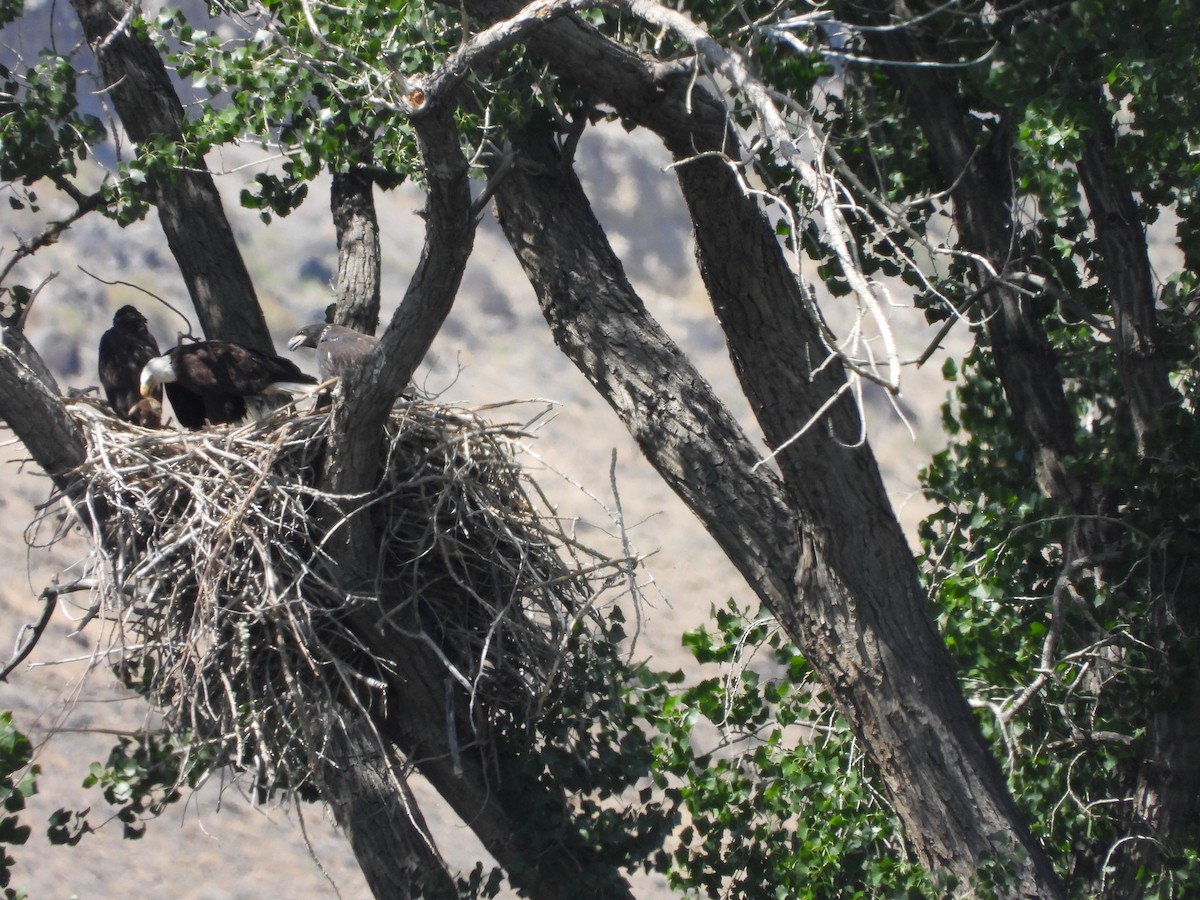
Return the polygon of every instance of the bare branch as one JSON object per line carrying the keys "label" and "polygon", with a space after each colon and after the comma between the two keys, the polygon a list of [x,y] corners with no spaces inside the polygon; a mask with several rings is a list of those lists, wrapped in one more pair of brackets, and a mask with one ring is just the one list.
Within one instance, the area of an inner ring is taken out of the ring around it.
{"label": "bare branch", "polygon": [[44,604],[42,614],[36,623],[24,625],[18,639],[18,644],[11,659],[0,670],[0,682],[7,682],[9,676],[33,651],[45,630],[56,608],[58,597],[63,594],[81,590],[93,590],[96,584],[90,580],[80,580],[61,587],[57,585],[57,577],[54,582],[43,589],[39,597]]}
{"label": "bare branch", "polygon": [[723,47],[684,13],[669,9],[651,0],[618,0],[618,6],[652,24],[669,28],[694,47],[702,59],[746,97],[755,109],[765,138],[771,143],[776,155],[796,172],[805,188],[812,194],[821,213],[821,224],[826,241],[838,260],[842,273],[859,301],[880,323],[886,346],[889,372],[886,386],[898,391],[900,380],[899,359],[871,284],[854,257],[854,239],[839,205],[843,191],[833,176],[804,157],[821,160],[824,143],[807,111],[792,109],[800,120],[801,136],[807,147],[802,148],[795,130],[787,123],[777,107],[769,90],[753,75],[740,55]]}
{"label": "bare branch", "polygon": [[[56,243],[69,228],[89,213],[99,208],[103,203],[103,197],[100,191],[84,197],[76,198],[77,207],[64,219],[51,222],[37,235],[30,239],[21,241],[18,248],[0,270],[0,284],[4,283],[13,268],[22,260],[32,255],[44,247]],[[65,185],[59,184],[60,190]]]}

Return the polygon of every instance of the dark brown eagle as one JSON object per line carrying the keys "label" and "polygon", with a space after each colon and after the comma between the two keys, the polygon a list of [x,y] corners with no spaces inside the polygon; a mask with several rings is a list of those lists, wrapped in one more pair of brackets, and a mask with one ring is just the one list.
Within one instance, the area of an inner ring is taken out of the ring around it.
{"label": "dark brown eagle", "polygon": [[247,404],[265,396],[314,392],[316,379],[304,373],[289,360],[231,342],[207,341],[178,346],[148,361],[140,373],[140,391],[143,396],[150,396],[159,385],[164,385],[179,422],[186,428],[196,429],[208,424],[226,424],[240,422],[247,414]]}
{"label": "dark brown eagle", "polygon": [[340,375],[347,367],[358,363],[377,346],[378,338],[345,326],[321,323],[317,323],[300,328],[288,342],[288,349],[294,351],[302,347],[316,348],[317,354],[318,370],[323,381]]}
{"label": "dark brown eagle", "polygon": [[156,388],[151,395],[157,404],[144,402],[140,390],[140,375],[147,362],[160,354],[158,344],[148,329],[146,318],[133,305],[125,305],[115,313],[112,327],[102,335],[99,345],[99,377],[109,404],[118,418],[146,427],[156,428],[161,426],[161,388]]}

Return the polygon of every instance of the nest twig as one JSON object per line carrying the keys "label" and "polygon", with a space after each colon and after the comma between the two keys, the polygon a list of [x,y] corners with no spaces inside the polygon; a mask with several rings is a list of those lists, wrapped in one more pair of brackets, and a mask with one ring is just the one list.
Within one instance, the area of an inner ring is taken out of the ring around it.
{"label": "nest twig", "polygon": [[115,623],[117,671],[161,710],[169,727],[191,735],[189,752],[205,763],[253,770],[262,785],[296,787],[311,779],[334,725],[383,701],[391,661],[369,651],[348,621],[349,613],[373,605],[379,621],[429,645],[444,665],[446,679],[469,694],[473,721],[483,734],[495,720],[534,716],[555,684],[571,633],[593,613],[598,596],[630,569],[627,561],[609,559],[578,544],[515,458],[525,436],[519,426],[493,426],[472,413],[423,401],[399,406],[388,422],[384,465],[377,488],[355,504],[370,515],[379,539],[374,589],[349,594],[338,584],[327,551],[329,498],[316,486],[325,455],[328,413],[280,414],[250,425],[188,433],[148,430],[116,420],[100,404],[84,400],[70,406],[87,437],[88,459],[80,473],[98,548],[106,563],[99,607]]}

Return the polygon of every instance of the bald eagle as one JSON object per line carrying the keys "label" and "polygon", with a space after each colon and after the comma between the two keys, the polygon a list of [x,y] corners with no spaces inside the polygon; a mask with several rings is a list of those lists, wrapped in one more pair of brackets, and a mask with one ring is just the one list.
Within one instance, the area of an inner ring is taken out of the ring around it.
{"label": "bald eagle", "polygon": [[294,351],[302,347],[316,348],[317,352],[318,368],[322,381],[338,376],[349,366],[359,362],[374,349],[378,342],[378,338],[345,326],[321,323],[317,323],[300,328],[288,342],[288,349]]}
{"label": "bald eagle", "polygon": [[240,422],[247,414],[247,402],[266,395],[312,393],[317,380],[304,373],[288,360],[231,342],[207,341],[178,346],[148,361],[141,372],[140,389],[143,396],[150,396],[159,385],[164,385],[179,422],[189,429],[202,428],[205,423],[222,424]]}
{"label": "bald eagle", "polygon": [[[143,402],[139,389],[140,372],[149,360],[159,355],[158,343],[148,329],[146,318],[133,305],[125,305],[115,313],[112,327],[102,335],[99,345],[99,376],[109,404],[118,418],[146,427],[161,427],[161,406]],[[161,405],[162,389],[157,387],[151,394]]]}

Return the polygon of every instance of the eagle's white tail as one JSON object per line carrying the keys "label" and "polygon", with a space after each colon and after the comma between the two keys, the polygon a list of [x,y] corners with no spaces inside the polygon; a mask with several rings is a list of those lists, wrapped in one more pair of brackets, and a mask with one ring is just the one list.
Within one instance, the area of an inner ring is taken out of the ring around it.
{"label": "eagle's white tail", "polygon": [[319,385],[315,383],[281,381],[274,383],[263,391],[264,394],[291,394],[312,395],[318,392]]}

